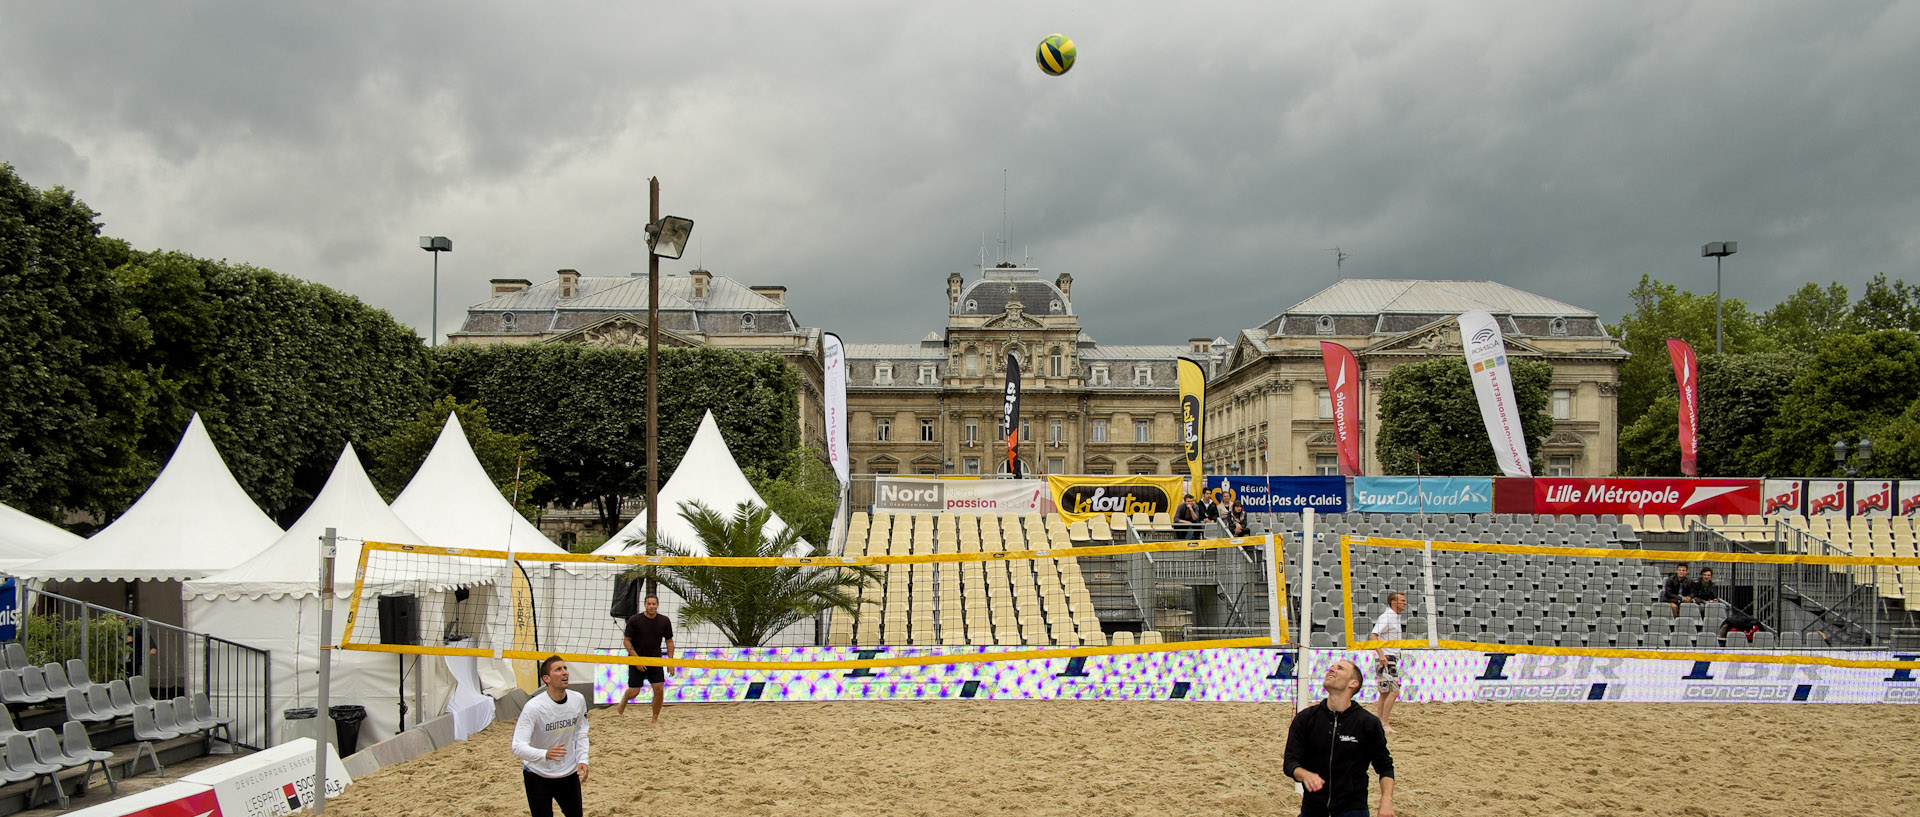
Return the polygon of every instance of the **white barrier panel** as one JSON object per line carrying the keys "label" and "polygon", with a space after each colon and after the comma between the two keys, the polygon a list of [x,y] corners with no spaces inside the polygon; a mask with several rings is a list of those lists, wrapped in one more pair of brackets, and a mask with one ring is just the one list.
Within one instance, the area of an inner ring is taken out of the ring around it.
{"label": "white barrier panel", "polygon": [[[310,808],[314,800],[313,787],[315,744],[312,738],[300,738],[182,777],[181,782],[211,787],[218,801],[219,814],[229,817],[274,817]],[[338,797],[352,782],[330,741],[327,746],[326,797]]]}
{"label": "white barrier panel", "polygon": [[208,814],[220,813],[215,795],[209,786],[178,782],[125,795],[106,803],[67,813],[67,817],[203,817]]}
{"label": "white barrier panel", "polygon": [[[919,666],[777,672],[680,668],[667,684],[669,702],[916,700],[1173,700],[1292,703],[1297,671],[1294,651],[1224,649]],[[1401,700],[1412,702],[1514,701],[1631,702],[1920,703],[1920,679],[1910,670],[1858,669],[1810,665],[1706,662],[1493,653],[1446,650],[1410,650],[1403,652]],[[995,647],[903,648],[787,648],[679,651],[681,659],[822,661],[1000,652],[1020,649]],[[1376,700],[1371,651],[1310,650],[1304,672],[1315,679],[1337,658],[1353,658],[1369,676],[1361,701]],[[625,686],[626,667],[600,664],[594,675],[594,703],[614,703]],[[1860,660],[1920,661],[1917,654],[1872,651],[1797,653]]]}

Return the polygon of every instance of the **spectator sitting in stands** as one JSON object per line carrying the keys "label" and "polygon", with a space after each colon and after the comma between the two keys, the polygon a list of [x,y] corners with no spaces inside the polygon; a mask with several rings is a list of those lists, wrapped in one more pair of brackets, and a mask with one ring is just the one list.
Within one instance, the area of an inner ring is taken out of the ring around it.
{"label": "spectator sitting in stands", "polygon": [[1220,506],[1217,497],[1218,490],[1214,489],[1205,492],[1203,499],[1200,503],[1201,510],[1207,520],[1219,521],[1221,517]]}
{"label": "spectator sitting in stands", "polygon": [[1713,570],[1709,568],[1703,568],[1700,580],[1692,586],[1691,596],[1693,600],[1704,605],[1705,603],[1718,600],[1718,586],[1713,581]]}
{"label": "spectator sitting in stands", "polygon": [[1728,636],[1729,632],[1739,633],[1745,635],[1750,643],[1754,634],[1764,629],[1760,623],[1746,612],[1734,608],[1718,628],[1719,637],[1723,640]]}
{"label": "spectator sitting in stands", "polygon": [[1187,493],[1183,499],[1182,505],[1176,510],[1173,519],[1177,533],[1184,539],[1198,539],[1205,520],[1205,516],[1202,510],[1195,502],[1193,495]]}
{"label": "spectator sitting in stands", "polygon": [[1245,506],[1237,501],[1232,504],[1223,521],[1230,537],[1243,537],[1249,535],[1249,529]]}
{"label": "spectator sitting in stands", "polygon": [[1671,604],[1675,615],[1678,616],[1680,603],[1694,600],[1690,594],[1694,588],[1694,583],[1688,579],[1689,566],[1685,563],[1679,563],[1676,567],[1675,574],[1666,580],[1660,594],[1659,601]]}

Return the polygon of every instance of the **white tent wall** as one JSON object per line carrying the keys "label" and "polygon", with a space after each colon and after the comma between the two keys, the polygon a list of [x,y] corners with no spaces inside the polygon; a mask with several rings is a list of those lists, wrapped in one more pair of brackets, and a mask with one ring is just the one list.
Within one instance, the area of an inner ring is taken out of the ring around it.
{"label": "white tent wall", "polygon": [[[194,630],[217,633],[220,637],[270,651],[269,714],[276,730],[261,745],[276,745],[291,737],[282,713],[291,708],[318,705],[319,648],[316,639],[322,616],[318,595],[269,597],[265,595],[249,599],[201,596],[187,601],[187,616]],[[351,650],[333,650],[329,689],[329,705],[363,705],[368,711],[359,736],[362,748],[399,733],[402,668],[407,672],[405,687],[408,727],[443,714],[454,681],[441,657],[407,655]],[[344,594],[335,605],[330,643],[338,644],[345,633],[347,606]],[[423,640],[443,631],[446,623],[443,617],[421,621]],[[425,674],[420,677],[421,706],[415,707],[415,665]],[[218,688],[221,681],[215,679],[214,696],[238,692]],[[420,605],[424,614],[440,605]]]}

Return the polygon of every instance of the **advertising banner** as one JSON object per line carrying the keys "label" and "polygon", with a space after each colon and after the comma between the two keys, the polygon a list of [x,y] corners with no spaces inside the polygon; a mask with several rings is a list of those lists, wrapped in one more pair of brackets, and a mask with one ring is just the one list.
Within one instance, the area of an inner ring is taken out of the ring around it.
{"label": "advertising banner", "polygon": [[1206,478],[1205,485],[1209,490],[1222,490],[1222,502],[1229,504],[1236,499],[1241,502],[1249,513],[1297,513],[1306,508],[1312,508],[1318,513],[1345,513],[1347,508],[1346,478],[1336,476],[1265,477],[1214,476]]}
{"label": "advertising banner", "polygon": [[1756,514],[1760,512],[1761,481],[1750,479],[1600,478],[1534,478],[1534,513],[1699,515],[1706,514]]}
{"label": "advertising banner", "polygon": [[1322,341],[1321,347],[1330,396],[1340,473],[1344,476],[1357,476],[1361,474],[1360,459],[1359,426],[1360,401],[1358,392],[1360,383],[1357,360],[1347,347],[1336,342]]}
{"label": "advertising banner", "polygon": [[850,463],[847,445],[846,380],[844,347],[839,337],[832,333],[822,333],[825,402],[825,437],[831,464],[842,484],[846,484],[850,477]]}
{"label": "advertising banner", "polygon": [[1763,508],[1761,513],[1768,515],[1803,515],[1805,507],[1806,485],[1805,480],[1792,480],[1768,479],[1763,482]]}
{"label": "advertising banner", "polygon": [[1851,484],[1852,504],[1852,517],[1887,517],[1893,515],[1895,482],[1888,480],[1857,480]]}
{"label": "advertising banner", "polygon": [[1807,480],[1807,516],[1845,517],[1848,513],[1850,505],[1849,483],[1845,480]]}
{"label": "advertising banner", "polygon": [[1186,478],[1179,476],[1048,476],[1047,480],[1050,495],[1057,511],[1069,524],[1102,514],[1171,513],[1182,497]]}
{"label": "advertising banner", "polygon": [[1006,445],[1006,472],[1016,478],[1021,477],[1018,455],[1019,434],[1020,372],[1020,365],[1017,355],[1011,351],[1007,353],[1004,395],[1002,432]]}
{"label": "advertising banner", "polygon": [[[300,738],[182,777],[181,782],[211,786],[216,797],[220,814],[268,817],[293,813],[312,808],[315,799],[314,772],[316,744],[312,738]],[[328,741],[325,786],[325,797],[338,797],[351,782],[332,743]]]}
{"label": "advertising banner", "polygon": [[1901,480],[1897,486],[1898,498],[1897,514],[1901,516],[1911,516],[1920,515],[1920,480]]}
{"label": "advertising banner", "polygon": [[1190,474],[1191,485],[1205,485],[1202,457],[1202,447],[1204,438],[1205,400],[1205,371],[1198,362],[1185,358],[1178,358],[1176,364],[1182,423],[1182,439],[1185,461]]}
{"label": "advertising banner", "polygon": [[[1371,651],[1305,650],[1304,667],[1292,651],[1218,649],[864,669],[764,672],[683,667],[666,692],[668,702],[920,700],[1055,700],[1292,702],[1300,675],[1318,679],[1335,660],[1347,659],[1368,667]],[[1443,650],[1407,650],[1401,657],[1403,702],[1724,702],[1799,704],[1920,702],[1920,673],[1783,664],[1705,662]],[[697,649],[679,651],[689,659],[818,661],[1000,652],[1020,647],[936,647]],[[593,683],[595,703],[613,703],[624,688],[625,667],[599,664]],[[1916,654],[1876,651],[1799,653],[1862,660],[1916,660]],[[1372,704],[1379,695],[1371,672],[1357,700]],[[1312,683],[1316,700],[1325,693]]]}
{"label": "advertising banner", "polygon": [[978,479],[950,480],[931,478],[881,476],[876,478],[873,511],[880,512],[990,513],[1043,513],[1047,511],[1047,482],[1040,480]]}
{"label": "advertising banner", "polygon": [[1682,473],[1688,476],[1697,476],[1698,435],[1698,363],[1694,351],[1686,341],[1679,339],[1668,339],[1667,344],[1678,387],[1678,437]]}
{"label": "advertising banner", "polygon": [[0,642],[15,641],[21,618],[16,580],[12,576],[0,581]]}
{"label": "advertising banner", "polygon": [[173,783],[131,794],[124,791],[116,798],[105,803],[66,813],[74,817],[219,817],[223,814],[213,791],[208,786],[185,783]]}
{"label": "advertising banner", "polygon": [[1368,513],[1494,513],[1493,479],[1488,477],[1447,477],[1427,478],[1405,477],[1358,477],[1353,482],[1353,511]]}
{"label": "advertising banner", "polygon": [[1500,329],[1495,319],[1484,311],[1475,310],[1461,314],[1458,319],[1466,359],[1485,426],[1502,472],[1507,476],[1518,477],[1532,476],[1530,459],[1517,403],[1514,396],[1510,370]]}

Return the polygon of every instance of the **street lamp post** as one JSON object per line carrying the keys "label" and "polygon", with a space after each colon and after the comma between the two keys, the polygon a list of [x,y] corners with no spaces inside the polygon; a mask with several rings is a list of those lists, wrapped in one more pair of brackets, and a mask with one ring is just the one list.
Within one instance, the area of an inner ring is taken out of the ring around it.
{"label": "street lamp post", "polygon": [[430,347],[437,347],[438,334],[437,329],[437,278],[438,256],[441,252],[449,252],[453,249],[450,238],[442,236],[420,236],[419,241],[420,248],[433,254],[432,321],[430,325]]}
{"label": "street lamp post", "polygon": [[1716,312],[1715,335],[1715,354],[1723,354],[1721,306],[1721,267],[1724,257],[1737,253],[1738,242],[1712,242],[1702,246],[1701,257],[1714,257],[1716,261],[1716,287],[1715,306]]}
{"label": "street lamp post", "polygon": [[[658,387],[657,353],[658,343],[659,258],[677,259],[682,256],[693,225],[692,220],[670,216],[662,218],[660,211],[660,190],[657,176],[649,180],[650,213],[646,231],[649,248],[648,279],[648,326],[646,411],[647,415],[646,488],[646,553],[651,556],[655,550],[659,509],[657,505],[658,479],[658,416],[657,409]],[[647,593],[657,593],[656,580],[649,578],[647,585]]]}
{"label": "street lamp post", "polygon": [[1851,447],[1852,457],[1849,462],[1849,445],[1845,439],[1837,440],[1831,448],[1833,459],[1836,465],[1840,467],[1849,478],[1857,478],[1862,470],[1871,463],[1873,453],[1871,440],[1862,437]]}

